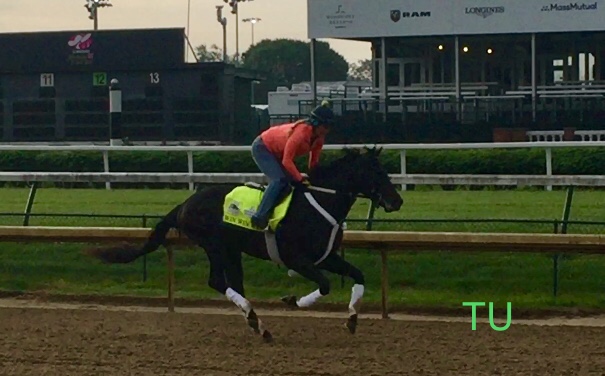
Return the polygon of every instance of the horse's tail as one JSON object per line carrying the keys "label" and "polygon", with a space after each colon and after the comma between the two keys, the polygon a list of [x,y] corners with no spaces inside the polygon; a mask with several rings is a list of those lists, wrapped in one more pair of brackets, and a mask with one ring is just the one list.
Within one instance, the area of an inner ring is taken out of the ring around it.
{"label": "horse's tail", "polygon": [[168,213],[154,228],[142,247],[135,246],[128,244],[102,248],[93,248],[89,249],[84,253],[101,260],[106,263],[112,264],[119,263],[129,263],[144,255],[148,254],[156,250],[163,244],[170,229],[178,227],[178,218],[180,210],[183,204],[179,204]]}

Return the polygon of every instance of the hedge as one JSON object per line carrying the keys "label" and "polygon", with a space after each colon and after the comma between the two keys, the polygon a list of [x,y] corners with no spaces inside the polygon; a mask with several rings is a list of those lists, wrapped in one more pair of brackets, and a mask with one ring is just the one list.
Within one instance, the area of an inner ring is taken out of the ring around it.
{"label": "hedge", "polygon": [[[545,174],[545,153],[543,149],[481,149],[479,150],[412,150],[407,152],[407,173],[442,174]],[[101,152],[20,152],[0,152],[0,171],[87,172],[102,172],[104,167]],[[110,157],[110,170],[114,172],[187,172],[187,157],[185,152],[111,152]],[[552,152],[553,160],[553,174],[570,175],[599,175],[605,173],[605,148],[553,148]],[[259,172],[249,152],[195,152],[194,157],[194,172]],[[400,172],[399,151],[383,151],[382,160],[387,170],[391,173]],[[325,151],[322,159],[324,163],[339,156],[340,151]],[[307,158],[300,158],[296,163],[304,172]],[[123,186],[134,187],[132,183]]]}

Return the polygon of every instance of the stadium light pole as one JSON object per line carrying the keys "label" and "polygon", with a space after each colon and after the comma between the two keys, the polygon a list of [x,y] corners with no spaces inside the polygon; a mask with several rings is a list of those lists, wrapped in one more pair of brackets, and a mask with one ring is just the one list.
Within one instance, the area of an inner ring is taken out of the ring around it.
{"label": "stadium light pole", "polygon": [[227,29],[226,31],[227,20],[226,18],[222,16],[222,10],[223,6],[216,6],[217,14],[217,21],[222,25],[223,31],[223,62],[227,63]]}
{"label": "stadium light pole", "polygon": [[[187,17],[186,34],[187,42],[190,43],[189,37],[190,35],[190,22],[191,4],[191,0],[188,0],[187,9]],[[187,49],[186,61],[188,62],[189,61],[189,57],[190,49]],[[195,51],[194,53],[194,58],[198,59],[195,56]]]}
{"label": "stadium light pole", "polygon": [[98,8],[109,7],[114,6],[110,2],[110,0],[86,0],[86,4],[83,6],[89,11],[89,19],[94,20],[94,30],[98,30]]}
{"label": "stadium light pole", "polygon": [[189,38],[190,26],[190,18],[191,4],[191,0],[188,0],[187,15],[187,25],[186,34],[187,38]]}
{"label": "stadium light pole", "polygon": [[222,0],[226,3],[232,8],[231,13],[235,15],[236,19],[235,21],[236,31],[236,49],[235,58],[236,62],[239,62],[239,11],[239,7],[238,6],[240,2],[250,1],[254,1],[252,0]]}
{"label": "stadium light pole", "polygon": [[252,32],[251,40],[251,44],[253,47],[254,43],[254,30],[255,24],[262,20],[261,19],[261,18],[252,17],[250,18],[246,18],[241,21],[246,22],[250,22],[251,26],[251,34]]}

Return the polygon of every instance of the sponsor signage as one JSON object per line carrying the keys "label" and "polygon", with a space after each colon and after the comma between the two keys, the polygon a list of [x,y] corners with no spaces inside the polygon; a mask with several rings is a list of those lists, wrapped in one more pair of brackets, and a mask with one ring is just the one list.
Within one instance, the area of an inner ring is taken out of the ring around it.
{"label": "sponsor signage", "polygon": [[354,23],[355,15],[346,10],[345,9],[343,4],[338,4],[338,5],[334,12],[326,15],[326,20],[327,18],[329,24],[335,29],[345,29]]}
{"label": "sponsor signage", "polygon": [[506,12],[504,6],[493,6],[491,7],[469,7],[465,8],[465,13],[468,14],[480,16],[483,18],[486,18],[494,14],[502,13]]}
{"label": "sponsor signage", "polygon": [[565,12],[570,11],[586,11],[597,10],[598,6],[598,2],[588,3],[583,3],[573,2],[571,3],[550,3],[552,4],[542,6],[541,11],[544,12],[561,11]]}
{"label": "sponsor signage", "polygon": [[169,29],[137,29],[86,31],[75,31],[7,33],[0,34],[0,72],[46,72],[96,71],[100,68],[104,70],[134,70],[147,69],[152,70],[176,68],[184,64],[185,44],[183,29],[173,28]]}
{"label": "sponsor signage", "polygon": [[403,18],[403,19],[414,18],[424,18],[431,17],[431,12],[429,11],[410,11],[404,10],[406,11],[396,10],[391,10],[391,19],[393,22],[397,22]]}
{"label": "sponsor signage", "polygon": [[308,38],[350,38],[355,39],[385,37],[470,35],[526,33],[605,31],[605,0],[559,2],[555,0],[469,0],[425,0],[421,2],[413,0],[308,0]]}

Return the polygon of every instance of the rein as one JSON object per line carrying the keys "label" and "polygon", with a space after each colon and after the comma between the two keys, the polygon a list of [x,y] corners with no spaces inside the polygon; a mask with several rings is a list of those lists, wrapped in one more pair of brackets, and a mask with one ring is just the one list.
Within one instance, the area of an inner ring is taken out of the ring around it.
{"label": "rein", "polygon": [[[333,189],[325,188],[311,185],[306,187],[307,189],[320,192],[337,195],[345,195],[354,196],[349,193],[340,192]],[[355,197],[358,198],[364,198],[372,200],[372,198],[366,195],[360,194],[356,194]]]}

